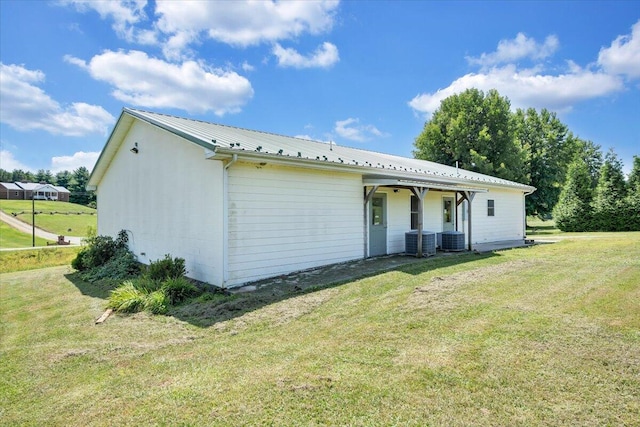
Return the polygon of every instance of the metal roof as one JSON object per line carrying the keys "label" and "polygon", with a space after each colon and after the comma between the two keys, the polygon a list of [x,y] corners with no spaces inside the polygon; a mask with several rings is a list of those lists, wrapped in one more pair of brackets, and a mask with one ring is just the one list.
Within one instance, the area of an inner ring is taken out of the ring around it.
{"label": "metal roof", "polygon": [[115,147],[109,147],[111,140],[115,138],[122,138],[132,123],[125,116],[129,116],[142,120],[186,139],[212,152],[224,155],[236,154],[241,158],[260,158],[284,161],[301,164],[307,167],[321,168],[329,166],[365,174],[376,174],[381,176],[407,180],[427,181],[443,184],[461,184],[477,186],[497,186],[513,188],[532,193],[536,189],[530,186],[433,162],[358,149],[325,142],[315,141],[234,127],[135,109],[124,108],[122,113],[98,161],[89,183],[96,186],[111,160],[102,157],[112,157],[122,141],[116,141]]}
{"label": "metal roof", "polygon": [[0,183],[3,186],[7,189],[10,190],[22,190],[22,188],[16,184],[14,183],[7,183],[4,182]]}

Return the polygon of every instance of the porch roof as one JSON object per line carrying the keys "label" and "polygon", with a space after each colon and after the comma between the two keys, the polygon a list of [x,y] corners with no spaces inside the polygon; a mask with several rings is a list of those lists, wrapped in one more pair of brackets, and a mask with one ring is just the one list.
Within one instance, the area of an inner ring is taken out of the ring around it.
{"label": "porch roof", "polygon": [[414,187],[425,188],[442,191],[465,192],[485,193],[488,192],[488,188],[466,186],[462,185],[440,183],[426,180],[411,180],[398,178],[378,177],[365,176],[363,179],[363,186],[394,187],[400,187],[409,188]]}

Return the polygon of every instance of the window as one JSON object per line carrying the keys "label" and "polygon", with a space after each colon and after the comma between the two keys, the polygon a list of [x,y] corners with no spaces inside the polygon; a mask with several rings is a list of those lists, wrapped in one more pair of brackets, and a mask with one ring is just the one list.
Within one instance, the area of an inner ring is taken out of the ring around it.
{"label": "window", "polygon": [[411,198],[410,219],[411,225],[411,229],[414,230],[418,228],[418,219],[419,203],[419,199],[415,196],[412,195]]}
{"label": "window", "polygon": [[495,216],[495,204],[493,199],[489,199],[488,202],[487,216]]}
{"label": "window", "polygon": [[372,225],[384,225],[384,220],[383,216],[384,212],[384,201],[382,197],[373,197],[372,202]]}

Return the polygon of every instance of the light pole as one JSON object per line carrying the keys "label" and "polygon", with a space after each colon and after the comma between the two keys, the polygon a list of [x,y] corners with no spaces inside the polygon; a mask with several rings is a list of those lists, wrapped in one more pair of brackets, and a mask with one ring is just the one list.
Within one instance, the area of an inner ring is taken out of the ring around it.
{"label": "light pole", "polygon": [[36,189],[32,190],[32,247],[35,247],[35,207],[34,196],[35,190]]}
{"label": "light pole", "polygon": [[35,247],[35,205],[34,198],[37,191],[38,190],[42,188],[44,186],[38,186],[40,187],[35,187],[32,191],[32,247]]}

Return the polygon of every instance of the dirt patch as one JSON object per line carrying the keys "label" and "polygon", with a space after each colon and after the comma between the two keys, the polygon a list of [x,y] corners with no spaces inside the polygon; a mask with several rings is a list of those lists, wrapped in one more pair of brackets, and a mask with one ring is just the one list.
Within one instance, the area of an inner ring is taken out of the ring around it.
{"label": "dirt patch", "polygon": [[[259,310],[248,311],[239,317],[225,322],[216,323],[215,328],[220,331],[229,331],[236,333],[249,327],[254,324],[265,323],[272,325],[281,325],[292,321],[312,312],[318,307],[333,297],[338,292],[334,289],[326,289],[321,291],[305,294],[294,297],[278,302],[272,304],[266,305]],[[247,309],[248,301],[236,301],[236,307],[244,307],[243,310]]]}
{"label": "dirt patch", "polygon": [[[432,278],[428,284],[416,287],[407,304],[413,308],[428,308],[433,310],[442,311],[449,310],[460,305],[462,303],[457,296],[456,290],[468,284],[479,282],[483,282],[503,275],[530,267],[538,262],[527,260],[517,260],[489,266],[461,272],[446,276],[436,276]],[[479,299],[474,302],[481,302]]]}

